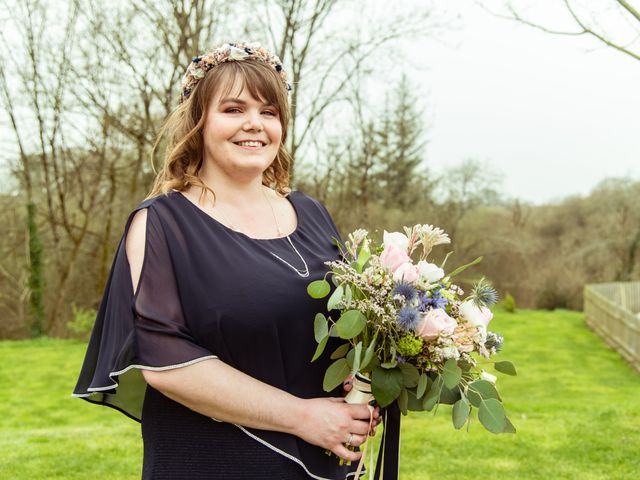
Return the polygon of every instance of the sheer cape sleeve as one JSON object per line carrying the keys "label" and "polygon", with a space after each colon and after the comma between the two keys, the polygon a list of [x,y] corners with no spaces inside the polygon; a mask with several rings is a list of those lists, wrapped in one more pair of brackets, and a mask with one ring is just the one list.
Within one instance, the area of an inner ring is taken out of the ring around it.
{"label": "sheer cape sleeve", "polygon": [[[119,244],[92,332],[77,384],[72,395],[91,402],[114,408],[140,422],[146,383],[140,370],[164,370],[181,367],[217,356],[194,341],[184,315],[174,267],[161,216],[153,207],[154,198],[139,205],[129,217]],[[137,289],[134,293],[129,264],[126,254],[125,241],[132,219],[136,212],[143,208],[147,209],[146,233],[143,264]]]}

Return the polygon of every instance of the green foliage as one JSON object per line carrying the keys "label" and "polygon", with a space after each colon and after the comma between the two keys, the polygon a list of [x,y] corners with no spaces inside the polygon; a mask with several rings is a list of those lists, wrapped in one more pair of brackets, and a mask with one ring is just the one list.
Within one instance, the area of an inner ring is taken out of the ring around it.
{"label": "green foliage", "polygon": [[502,300],[502,301],[499,302],[497,306],[501,308],[510,313],[515,313],[516,311],[516,303],[514,297],[509,293],[507,293]]}
{"label": "green foliage", "polygon": [[71,303],[73,319],[66,324],[67,328],[73,332],[80,335],[83,338],[87,339],[93,327],[97,313],[96,309],[86,309],[77,307],[75,303]]}
{"label": "green foliage", "polygon": [[326,280],[322,279],[321,280],[317,280],[310,283],[307,288],[307,292],[312,298],[319,299],[326,297],[329,293],[331,288],[329,283]]}
{"label": "green foliage", "polygon": [[424,343],[422,338],[417,336],[412,333],[410,333],[403,336],[398,340],[397,345],[397,352],[404,357],[410,357],[418,355],[421,351]]}

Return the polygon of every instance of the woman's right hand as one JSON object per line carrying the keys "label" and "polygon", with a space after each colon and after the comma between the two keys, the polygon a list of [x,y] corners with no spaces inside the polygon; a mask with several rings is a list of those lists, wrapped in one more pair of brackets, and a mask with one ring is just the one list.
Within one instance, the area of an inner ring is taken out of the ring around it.
{"label": "woman's right hand", "polygon": [[303,400],[303,418],[293,433],[309,443],[320,446],[332,452],[344,460],[356,461],[360,459],[361,453],[349,450],[344,444],[351,438],[350,445],[359,446],[366,441],[369,431],[370,411],[368,405],[358,404],[346,404],[343,398],[330,398],[316,398]]}

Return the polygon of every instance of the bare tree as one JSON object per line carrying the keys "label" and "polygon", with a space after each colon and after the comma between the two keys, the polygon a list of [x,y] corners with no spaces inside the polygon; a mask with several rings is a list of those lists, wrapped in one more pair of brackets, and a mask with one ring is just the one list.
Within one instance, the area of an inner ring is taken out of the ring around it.
{"label": "bare tree", "polygon": [[[313,155],[310,137],[325,134],[317,129],[317,125],[327,125],[321,120],[325,116],[333,116],[336,112],[332,108],[338,103],[348,101],[345,92],[356,72],[368,72],[368,77],[372,77],[375,68],[387,67],[387,57],[382,52],[389,49],[401,39],[410,38],[416,41],[438,32],[444,23],[434,14],[434,10],[428,2],[417,3],[410,8],[396,8],[392,3],[375,1],[364,4],[342,0],[277,0],[251,3],[260,6],[262,15],[257,15],[260,27],[273,44],[277,46],[277,53],[288,68],[293,90],[291,97],[292,111],[291,133],[288,139],[288,148],[297,163]],[[403,62],[402,49],[397,47],[395,57],[388,62]],[[363,9],[368,13],[365,21]]]}
{"label": "bare tree", "polygon": [[[514,6],[514,2],[508,1],[505,5],[509,13],[499,16],[522,23],[547,33],[568,36],[588,36],[595,39],[608,47],[612,48],[636,60],[640,60],[640,16],[640,7],[627,0],[607,0],[599,5],[602,10],[595,12],[589,10],[577,2],[568,0],[557,0],[562,3],[565,9],[574,25],[575,29],[571,30],[556,29],[532,20],[519,9]],[[598,18],[606,16],[613,15],[619,24],[628,26],[627,32],[622,35],[619,28],[606,28]],[[626,35],[626,39],[620,38]]]}

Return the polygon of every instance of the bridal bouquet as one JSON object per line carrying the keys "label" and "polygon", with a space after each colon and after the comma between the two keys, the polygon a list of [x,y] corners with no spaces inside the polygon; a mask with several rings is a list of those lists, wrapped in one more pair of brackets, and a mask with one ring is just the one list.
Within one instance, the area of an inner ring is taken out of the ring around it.
{"label": "bridal bouquet", "polygon": [[[327,368],[322,387],[327,391],[333,390],[351,374],[355,375],[354,387],[347,397],[349,403],[365,403],[373,396],[382,408],[396,401],[401,412],[432,410],[439,404],[453,405],[452,414],[453,425],[457,429],[469,424],[472,407],[478,408],[478,420],[489,431],[495,433],[515,433],[515,428],[506,416],[496,385],[496,376],[484,370],[490,363],[497,372],[516,376],[515,366],[509,361],[490,362],[490,357],[501,349],[503,336],[487,330],[493,315],[490,309],[497,300],[497,293],[485,279],[480,280],[466,298],[462,289],[453,283],[453,278],[467,268],[480,262],[482,257],[447,274],[443,269],[449,254],[439,266],[428,261],[433,246],[451,243],[448,235],[435,226],[418,224],[401,232],[384,233],[383,245],[374,245],[365,230],[356,230],[340,248],[342,259],[327,263],[335,288],[330,296],[331,287],[326,278],[309,283],[308,292],[312,298],[328,298],[328,310],[337,312],[335,321],[318,312],[314,321],[314,334],[318,345],[312,362],[323,353],[329,337],[338,337],[346,341],[331,353],[332,364]],[[412,258],[417,249],[420,255],[416,264]]]}

